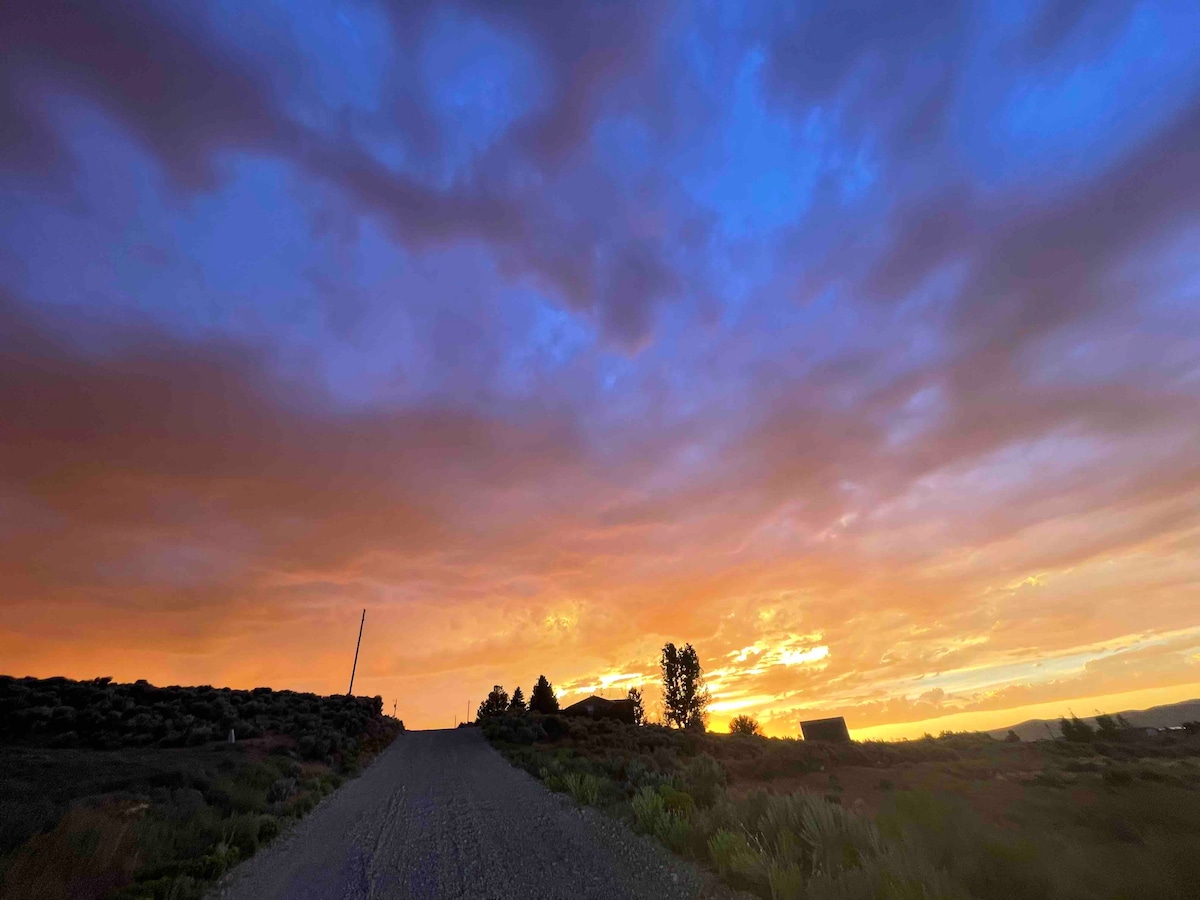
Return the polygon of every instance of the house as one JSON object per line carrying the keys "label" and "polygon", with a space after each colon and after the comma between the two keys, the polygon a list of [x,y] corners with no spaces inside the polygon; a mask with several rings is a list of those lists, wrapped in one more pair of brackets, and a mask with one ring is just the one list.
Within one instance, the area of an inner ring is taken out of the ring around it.
{"label": "house", "polygon": [[804,741],[847,742],[851,740],[844,717],[835,717],[815,720],[803,721],[799,724]]}
{"label": "house", "polygon": [[560,710],[560,714],[566,716],[577,716],[598,719],[604,718],[616,720],[630,724],[634,724],[634,704],[632,700],[626,699],[612,700],[593,695]]}

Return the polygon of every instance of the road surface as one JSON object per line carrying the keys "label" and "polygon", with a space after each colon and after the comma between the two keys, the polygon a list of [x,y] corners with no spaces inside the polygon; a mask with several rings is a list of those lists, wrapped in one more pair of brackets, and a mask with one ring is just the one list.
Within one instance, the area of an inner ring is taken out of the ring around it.
{"label": "road surface", "polygon": [[473,729],[404,733],[357,778],[346,783],[289,833],[236,869],[210,896],[235,900],[355,900],[375,898],[590,900],[713,898],[730,896],[712,878],[616,821],[546,790],[538,781],[508,763]]}

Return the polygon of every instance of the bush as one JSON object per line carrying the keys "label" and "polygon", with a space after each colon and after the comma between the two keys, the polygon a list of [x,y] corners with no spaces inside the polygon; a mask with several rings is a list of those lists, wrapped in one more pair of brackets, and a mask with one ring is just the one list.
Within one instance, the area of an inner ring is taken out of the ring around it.
{"label": "bush", "polygon": [[566,722],[562,717],[555,715],[545,715],[540,718],[540,723],[548,740],[552,741],[556,741],[566,737],[569,732]]}
{"label": "bush", "polygon": [[635,821],[639,829],[654,836],[671,849],[681,851],[687,844],[691,835],[691,826],[685,814],[670,811],[660,793],[649,788],[643,788],[633,799],[631,804]]}
{"label": "bush", "polygon": [[577,802],[587,805],[595,805],[599,797],[601,785],[599,779],[590,774],[570,773],[562,776],[562,783],[565,789]]}
{"label": "bush", "polygon": [[267,801],[273,803],[281,803],[289,799],[294,793],[296,789],[296,780],[293,778],[279,778],[272,783],[269,788],[267,794]]}
{"label": "bush", "polygon": [[723,766],[713,757],[707,754],[701,754],[690,760],[683,771],[683,783],[699,805],[705,807],[710,806],[722,793],[727,782],[727,776]]}
{"label": "bush", "polygon": [[751,846],[745,835],[725,829],[719,829],[708,841],[708,856],[720,874],[727,877],[732,875],[747,878],[757,877],[762,871],[763,861],[759,852]]}
{"label": "bush", "polygon": [[799,866],[793,863],[781,863],[777,861],[771,861],[768,871],[768,884],[772,900],[803,900],[807,895],[804,873]]}
{"label": "bush", "polygon": [[658,793],[663,800],[664,806],[667,811],[690,819],[696,808],[696,802],[690,793],[676,789],[671,783],[664,783],[658,787]]}
{"label": "bush", "polygon": [[1065,717],[1060,719],[1060,729],[1063,737],[1066,741],[1080,743],[1093,741],[1097,735],[1094,728],[1072,714],[1069,720]]}
{"label": "bush", "polygon": [[761,726],[754,718],[748,715],[739,715],[730,721],[729,730],[730,734],[736,734],[762,736]]}
{"label": "bush", "polygon": [[644,788],[633,798],[631,805],[635,822],[642,831],[653,833],[658,822],[666,813],[665,803],[659,793],[652,789]]}

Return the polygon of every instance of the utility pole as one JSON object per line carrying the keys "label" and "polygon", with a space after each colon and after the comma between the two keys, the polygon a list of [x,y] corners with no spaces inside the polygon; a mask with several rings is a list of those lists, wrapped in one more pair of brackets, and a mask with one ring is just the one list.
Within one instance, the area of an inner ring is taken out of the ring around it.
{"label": "utility pole", "polygon": [[362,617],[360,621],[360,627],[352,671],[349,688],[347,692],[348,696],[352,696],[353,683],[356,671],[357,661],[361,644],[361,640],[363,629],[365,622],[365,608],[362,613]]}

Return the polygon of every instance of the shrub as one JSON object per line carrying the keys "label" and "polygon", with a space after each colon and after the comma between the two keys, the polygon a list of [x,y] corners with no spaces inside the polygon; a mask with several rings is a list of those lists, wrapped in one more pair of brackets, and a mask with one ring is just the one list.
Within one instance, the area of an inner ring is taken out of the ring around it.
{"label": "shrub", "polygon": [[662,798],[667,812],[690,818],[696,808],[696,803],[693,797],[685,791],[678,790],[671,783],[664,783],[658,787],[658,793]]}
{"label": "shrub", "polygon": [[668,810],[665,801],[659,792],[644,787],[633,799],[632,806],[635,821],[639,829],[656,837],[670,848],[679,851],[685,847],[690,837],[691,827],[686,815]]}
{"label": "shrub", "polygon": [[556,792],[563,792],[566,790],[565,777],[563,773],[557,770],[557,768],[543,767],[538,772],[538,777],[546,786],[550,790]]}
{"label": "shrub", "polygon": [[601,784],[599,779],[590,774],[580,773],[569,773],[561,777],[566,791],[578,802],[587,805],[595,805],[599,797]]}
{"label": "shrub", "polygon": [[666,815],[666,807],[662,797],[657,791],[649,788],[643,788],[634,797],[631,804],[635,822],[640,829],[648,833],[654,833],[656,826],[661,818]]}
{"label": "shrub", "polygon": [[723,791],[727,781],[727,776],[722,764],[709,754],[699,754],[686,765],[683,775],[683,781],[688,791],[699,805],[705,807],[710,806]]}
{"label": "shrub", "polygon": [[805,880],[803,872],[799,866],[793,863],[772,861],[768,869],[768,884],[772,900],[804,900],[806,895]]}
{"label": "shrub", "polygon": [[1060,719],[1060,728],[1063,738],[1070,742],[1082,743],[1091,741],[1095,739],[1096,733],[1092,727],[1072,714],[1069,720],[1064,717]]}
{"label": "shrub", "polygon": [[667,813],[660,823],[655,832],[655,836],[670,849],[677,852],[682,852],[689,842],[691,834],[691,824],[687,819],[677,814]]}
{"label": "shrub", "polygon": [[565,721],[562,717],[555,715],[546,715],[541,718],[540,723],[549,741],[557,741],[567,736],[569,730]]}
{"label": "shrub", "polygon": [[757,721],[752,717],[748,715],[739,715],[730,721],[729,730],[731,734],[737,734],[761,736],[762,732],[761,727]]}
{"label": "shrub", "polygon": [[708,840],[708,850],[709,858],[723,876],[741,876],[745,878],[753,878],[760,874],[763,865],[760,853],[752,847],[744,834],[724,829],[720,829]]}
{"label": "shrub", "polygon": [[1106,784],[1112,787],[1124,786],[1133,783],[1133,776],[1131,772],[1125,769],[1119,768],[1109,768],[1103,772],[1103,779]]}
{"label": "shrub", "polygon": [[293,778],[285,778],[276,779],[270,786],[267,792],[267,798],[268,802],[279,803],[286,801],[292,796],[296,789],[296,780]]}
{"label": "shrub", "polygon": [[769,806],[765,820],[766,827],[777,829],[781,834],[799,824],[798,835],[805,844],[811,859],[811,869],[815,872],[829,872],[857,866],[863,859],[878,855],[883,849],[882,839],[875,825],[867,819],[849,812],[840,806],[821,801],[805,794],[795,794],[788,797],[779,797]]}
{"label": "shrub", "polygon": [[825,900],[874,900],[879,897],[900,900],[967,900],[970,895],[945,874],[934,869],[916,857],[899,849],[893,849],[867,860],[855,867],[817,873],[808,880],[805,895],[791,895],[818,898]]}

